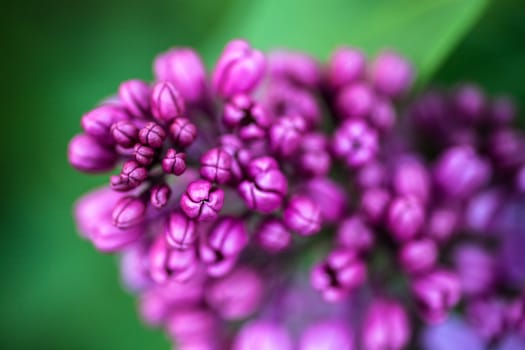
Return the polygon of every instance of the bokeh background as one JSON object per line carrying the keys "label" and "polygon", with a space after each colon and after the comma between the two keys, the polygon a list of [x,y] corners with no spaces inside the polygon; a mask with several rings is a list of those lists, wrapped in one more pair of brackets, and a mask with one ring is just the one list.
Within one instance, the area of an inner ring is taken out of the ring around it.
{"label": "bokeh background", "polygon": [[372,55],[383,47],[392,47],[407,55],[416,65],[420,75],[418,86],[422,89],[430,83],[449,84],[462,80],[479,82],[491,93],[508,92],[515,96],[518,104],[525,105],[525,6],[522,0],[499,0],[491,2],[483,0],[366,0],[266,0],[256,1],[232,0],[207,1],[151,0],[103,0],[79,1],[57,0],[0,1],[0,73],[1,130],[0,135],[1,182],[0,213],[0,349],[149,349],[169,349],[169,344],[160,331],[146,329],[137,317],[134,299],[120,288],[115,257],[98,254],[90,244],[77,236],[71,213],[74,199],[94,186],[108,181],[105,176],[91,177],[77,173],[66,163],[66,146],[69,138],[80,130],[79,117],[102,98],[114,92],[120,81],[131,78],[151,79],[151,59],[159,52],[175,45],[188,45],[199,49],[210,68],[227,39],[240,36],[250,38],[255,46],[267,49],[284,46],[309,52],[324,60],[337,44],[357,45]]}

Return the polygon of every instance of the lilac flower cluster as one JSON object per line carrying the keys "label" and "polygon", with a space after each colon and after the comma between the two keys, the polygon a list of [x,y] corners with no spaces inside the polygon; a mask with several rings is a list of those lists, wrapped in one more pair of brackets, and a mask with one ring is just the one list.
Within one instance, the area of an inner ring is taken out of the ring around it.
{"label": "lilac flower cluster", "polygon": [[[199,55],[189,48],[175,48],[159,55],[154,62],[154,83],[131,79],[121,84],[117,93],[81,118],[82,133],[72,138],[68,150],[69,163],[82,172],[103,173],[119,169],[110,179],[110,185],[82,197],[74,207],[79,230],[100,251],[121,253],[122,278],[129,289],[138,295],[140,314],[148,325],[163,327],[180,349],[291,350],[404,349],[418,339],[417,317],[430,325],[443,323],[454,308],[464,309],[465,318],[487,343],[496,342],[509,332],[525,333],[524,269],[516,268],[523,260],[512,241],[520,238],[520,193],[525,192],[525,136],[513,126],[513,104],[504,99],[489,101],[477,88],[467,85],[450,94],[435,92],[416,98],[403,119],[399,118],[399,103],[405,101],[414,78],[412,66],[400,55],[386,50],[369,63],[362,51],[347,47],[338,48],[325,66],[301,52],[277,52],[265,55],[242,39],[228,42],[209,77]],[[309,278],[305,278],[301,266],[308,262]]]}

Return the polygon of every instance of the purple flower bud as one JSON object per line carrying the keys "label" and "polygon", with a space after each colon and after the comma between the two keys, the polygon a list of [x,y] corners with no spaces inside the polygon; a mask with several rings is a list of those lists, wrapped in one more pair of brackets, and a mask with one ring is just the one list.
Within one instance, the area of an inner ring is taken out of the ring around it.
{"label": "purple flower bud", "polygon": [[509,125],[515,120],[516,116],[516,107],[514,103],[510,98],[505,96],[501,96],[492,101],[490,108],[489,118],[492,123],[498,125]]}
{"label": "purple flower bud", "polygon": [[437,162],[434,175],[437,183],[450,197],[462,199],[468,197],[487,183],[490,177],[491,173],[490,165],[471,148],[466,146],[459,146],[446,150],[439,158]]}
{"label": "purple flower bud", "polygon": [[505,309],[505,305],[504,301],[498,298],[490,298],[486,299],[477,299],[467,305],[466,312],[466,318],[480,336],[487,341],[491,341],[502,335],[506,330]]}
{"label": "purple flower bud", "polygon": [[408,316],[402,305],[394,301],[383,299],[374,300],[368,309],[364,319],[363,328],[362,348],[368,350],[398,350],[405,349],[410,339],[411,330]]}
{"label": "purple flower bud", "polygon": [[494,222],[498,213],[503,205],[505,198],[499,189],[493,189],[481,192],[471,198],[468,203],[465,214],[465,225],[467,229],[483,233],[489,232],[494,226]]}
{"label": "purple flower bud", "polygon": [[413,78],[413,71],[409,62],[395,52],[387,51],[379,54],[374,61],[371,76],[372,74],[372,82],[376,90],[390,97],[398,97],[407,91],[411,86]]}
{"label": "purple flower bud", "polygon": [[264,213],[269,213],[277,209],[281,206],[284,197],[287,193],[288,189],[287,180],[283,173],[279,170],[277,162],[272,157],[261,157],[253,160],[249,163],[248,170],[249,180],[242,181],[237,188],[241,196],[244,200],[248,208],[260,211]]}
{"label": "purple flower bud", "polygon": [[135,125],[135,124],[129,121],[121,121],[114,123],[111,127],[111,134],[116,143],[121,146],[125,148],[129,148],[136,144],[138,140],[138,135],[139,129]]}
{"label": "purple flower bud", "polygon": [[416,158],[408,156],[404,156],[398,160],[394,170],[392,182],[394,188],[398,195],[412,195],[418,198],[421,202],[425,203],[428,198],[430,190],[430,176],[426,168],[422,162]]}
{"label": "purple flower bud", "polygon": [[366,265],[358,259],[355,252],[344,249],[331,252],[327,258],[312,269],[311,276],[311,284],[313,288],[320,291],[324,299],[329,302],[336,302],[346,298],[351,291],[361,285],[366,279]]}
{"label": "purple flower bud", "polygon": [[185,192],[180,199],[181,210],[190,218],[195,219],[198,221],[208,221],[216,219],[220,210],[221,210],[224,203],[224,193],[222,189],[218,188],[213,188],[211,183],[205,180],[198,179],[189,184]]}
{"label": "purple flower bud", "polygon": [[292,340],[290,335],[285,328],[278,324],[268,321],[255,320],[243,325],[234,340],[232,350],[293,350],[293,345]]}
{"label": "purple flower bud", "polygon": [[172,247],[178,249],[187,249],[193,245],[197,239],[198,235],[195,222],[193,220],[189,219],[181,213],[177,212],[172,212],[168,218],[164,229],[164,233],[166,238],[166,242]]}
{"label": "purple flower bud", "polygon": [[381,222],[384,218],[390,203],[391,197],[390,193],[386,190],[381,188],[371,188],[362,193],[360,204],[360,212],[366,220],[373,224],[377,224]]}
{"label": "purple flower bud", "polygon": [[483,113],[485,108],[485,97],[482,92],[476,86],[472,85],[466,85],[460,87],[455,93],[453,97],[454,101],[454,106],[457,116],[461,119],[467,122],[478,122],[483,117]]}
{"label": "purple flower bud", "polygon": [[171,82],[189,104],[196,104],[204,100],[206,93],[206,73],[204,65],[200,57],[194,50],[187,48],[176,48],[163,53],[156,58],[154,64],[154,73],[157,81],[167,81]]}
{"label": "purple flower bud", "polygon": [[154,148],[160,148],[162,145],[166,137],[166,134],[164,130],[160,125],[153,122],[148,122],[139,132],[139,139],[142,144]]}
{"label": "purple flower bud", "polygon": [[284,211],[283,218],[284,222],[288,228],[302,236],[309,236],[318,233],[321,228],[321,209],[317,203],[307,196],[301,195],[294,195],[289,201]]}
{"label": "purple flower bud", "polygon": [[367,163],[363,166],[357,170],[356,183],[361,189],[365,189],[379,187],[386,185],[387,172],[384,163],[377,161],[373,161]]}
{"label": "purple flower bud", "polygon": [[112,216],[113,224],[117,227],[123,229],[138,225],[143,221],[145,217],[146,205],[141,199],[133,196],[125,196],[120,199],[116,204],[112,212]]}
{"label": "purple flower bud", "polygon": [[354,342],[353,335],[349,326],[341,321],[331,320],[321,321],[311,325],[303,331],[300,340],[299,350],[354,350]]}
{"label": "purple flower bud", "polygon": [[317,87],[320,81],[320,70],[317,62],[311,56],[298,52],[277,51],[272,53],[269,58],[269,73],[272,78],[286,80],[292,83],[309,88],[313,88]]}
{"label": "purple flower bud", "polygon": [[130,114],[137,118],[147,118],[150,114],[150,87],[146,82],[139,80],[129,80],[121,84],[118,91],[120,100]]}
{"label": "purple flower bud", "polygon": [[139,143],[137,144],[136,144],[134,148],[134,152],[135,160],[142,165],[148,165],[152,163],[155,157],[155,149],[152,148]]}
{"label": "purple flower bud", "polygon": [[290,157],[298,150],[301,142],[301,139],[306,129],[305,121],[297,115],[292,116],[286,116],[279,119],[273,124],[270,130],[270,144],[273,152],[274,152],[285,157]]}
{"label": "purple flower bud", "polygon": [[174,142],[176,146],[183,148],[190,146],[194,141],[197,135],[197,129],[195,125],[185,118],[177,118],[170,126],[170,135]]}
{"label": "purple flower bud", "polygon": [[332,89],[339,89],[345,86],[347,86],[360,80],[364,77],[366,69],[366,58],[363,52],[357,49],[348,47],[340,47],[332,55],[328,67],[328,80],[329,84]]}
{"label": "purple flower bud", "polygon": [[241,320],[253,314],[259,307],[262,300],[264,287],[262,278],[255,270],[247,267],[239,267],[227,275],[218,279],[213,279],[206,289],[206,299],[211,308],[215,310],[223,320]]}
{"label": "purple flower bud", "polygon": [[121,191],[127,191],[137,187],[147,178],[148,172],[146,168],[140,166],[137,162],[132,160],[129,160],[124,163],[121,173],[117,176],[111,176],[111,186],[114,190]]}
{"label": "purple flower bud", "polygon": [[258,84],[264,74],[265,66],[265,59],[263,54],[259,51],[251,48],[248,42],[241,40],[234,40],[227,44],[215,67],[212,78],[212,83],[215,91],[223,97],[227,98],[239,93],[250,93]]}
{"label": "purple flower bud", "polygon": [[286,249],[291,245],[292,241],[292,236],[290,232],[280,220],[269,218],[271,219],[267,219],[260,224],[255,233],[255,239],[258,245],[268,252],[273,253],[277,253],[282,251]]}
{"label": "purple flower bud", "polygon": [[334,181],[326,177],[318,177],[307,182],[304,188],[304,193],[310,197],[315,202],[319,204],[323,221],[330,222],[335,222],[341,219],[346,213],[348,206],[347,196],[344,188]]}
{"label": "purple flower bud", "polygon": [[298,160],[298,164],[300,168],[305,174],[315,176],[322,176],[329,173],[331,166],[331,157],[328,151],[328,139],[324,134],[318,133],[311,133],[304,136],[300,145],[301,153]]}
{"label": "purple flower bud", "polygon": [[225,105],[222,119],[225,125],[231,128],[235,128],[239,127],[238,134],[244,140],[258,139],[262,138],[266,135],[266,131],[271,124],[271,119],[263,107],[259,104],[253,101],[248,95],[242,94],[236,94]]}
{"label": "purple flower bud", "polygon": [[472,244],[464,244],[459,246],[454,250],[453,255],[454,265],[461,283],[463,292],[468,295],[478,295],[490,291],[495,284],[497,275],[495,258],[486,250],[479,246]]}
{"label": "purple flower bud", "polygon": [[402,246],[399,252],[399,261],[404,270],[410,274],[416,274],[428,271],[435,266],[438,256],[438,252],[436,244],[431,239],[423,239],[411,241]]}
{"label": "purple flower bud", "polygon": [[516,190],[520,192],[521,193],[525,193],[525,165],[523,165],[516,171],[515,182],[514,180]]}
{"label": "purple flower bud", "polygon": [[426,227],[425,231],[428,236],[433,239],[439,242],[443,243],[448,241],[455,233],[458,227],[459,221],[459,215],[457,211],[450,208],[437,208],[432,211],[429,216]]}
{"label": "purple flower bud", "polygon": [[159,184],[154,186],[151,190],[150,198],[150,202],[154,207],[159,209],[165,207],[168,202],[171,195],[171,190],[169,186],[165,184]]}
{"label": "purple flower bud", "polygon": [[137,293],[142,292],[151,287],[152,282],[147,269],[147,261],[148,245],[142,242],[138,242],[138,243],[128,248],[122,253],[120,261],[120,273],[123,284],[127,290],[133,293]]}
{"label": "purple flower bud", "polygon": [[525,156],[523,153],[523,149],[525,149],[525,136],[519,131],[511,129],[501,129],[494,132],[489,136],[488,145],[488,152],[496,166],[504,170],[513,170],[521,165],[525,163]]}
{"label": "purple flower bud", "polygon": [[235,264],[239,255],[248,243],[248,235],[242,220],[231,217],[222,217],[210,231],[205,239],[201,243],[199,252],[201,260],[208,266],[208,274],[212,276],[222,276],[231,270]]}
{"label": "purple flower bud", "polygon": [[89,135],[95,138],[99,142],[105,144],[112,144],[111,130],[112,124],[128,119],[128,115],[121,109],[113,106],[103,105],[92,110],[84,115],[81,120],[81,124],[84,131]]}
{"label": "purple flower bud", "polygon": [[413,196],[402,196],[393,199],[390,205],[388,213],[388,228],[395,239],[401,242],[413,239],[419,232],[425,222],[425,212],[420,200]]}
{"label": "purple flower bud", "polygon": [[184,114],[185,110],[185,103],[183,98],[180,93],[173,84],[167,81],[162,81],[154,85],[151,95],[151,112],[156,119],[161,122],[170,122],[174,119]]}
{"label": "purple flower bud", "polygon": [[378,151],[378,136],[375,130],[370,128],[365,122],[358,120],[347,120],[335,131],[333,141],[333,148],[334,152],[338,157],[342,158],[348,167],[359,167],[364,165],[374,159]]}
{"label": "purple flower bud", "polygon": [[91,173],[99,173],[111,170],[115,165],[117,161],[117,154],[97,142],[92,136],[80,134],[72,138],[68,146],[68,159],[70,164],[78,170],[81,171]]}
{"label": "purple flower bud", "polygon": [[231,179],[231,174],[232,158],[227,152],[220,148],[213,148],[204,153],[200,159],[201,165],[200,173],[202,177],[210,181],[215,182],[222,184],[226,183]]}
{"label": "purple flower bud", "polygon": [[444,322],[439,324],[427,327],[422,335],[422,348],[429,350],[459,350],[463,349],[476,350],[486,350],[486,346],[480,337],[475,332],[472,328],[458,317],[452,316]]}
{"label": "purple flower bud", "polygon": [[395,109],[391,102],[386,99],[377,99],[374,104],[372,108],[371,112],[368,118],[369,123],[375,128],[379,131],[384,134],[390,132],[393,128],[395,124],[397,118]]}
{"label": "purple flower bud", "polygon": [[158,293],[156,289],[150,289],[139,295],[139,311],[141,318],[148,326],[155,327],[160,327],[165,321],[170,310],[167,302],[160,293]]}
{"label": "purple flower bud", "polygon": [[[181,349],[187,349],[183,346],[186,344],[198,344],[204,342],[205,345],[207,340],[215,340],[216,343],[220,343],[219,336],[219,321],[215,315],[209,310],[198,307],[194,307],[192,308],[182,308],[172,313],[169,318],[166,326],[167,332],[174,341],[176,341],[182,345]],[[210,349],[206,347],[203,349]],[[188,349],[192,349],[190,346]],[[216,350],[216,348],[210,348]]]}
{"label": "purple flower bud", "polygon": [[461,283],[457,276],[452,272],[444,270],[436,270],[413,281],[411,288],[419,308],[421,316],[429,323],[434,324],[441,322],[447,317],[449,310],[453,308],[459,301],[461,296]]}
{"label": "purple flower bud", "polygon": [[371,88],[365,83],[356,83],[347,86],[337,95],[336,102],[336,107],[342,119],[357,118],[366,118],[371,112],[375,102],[375,97]]}
{"label": "purple flower bud", "polygon": [[368,251],[374,243],[374,234],[371,229],[367,226],[359,216],[352,216],[342,221],[337,230],[337,242],[341,247],[356,251]]}
{"label": "purple flower bud", "polygon": [[178,176],[182,175],[186,170],[186,157],[185,153],[181,152],[177,153],[174,149],[170,148],[167,152],[165,156],[162,161],[162,168],[165,173],[174,174]]}
{"label": "purple flower bud", "polygon": [[150,249],[149,256],[149,266],[151,278],[157,283],[163,284],[172,279],[181,282],[186,281],[194,275],[198,266],[198,262],[195,249],[191,248],[183,250],[175,249],[168,245],[165,235],[158,235]]}

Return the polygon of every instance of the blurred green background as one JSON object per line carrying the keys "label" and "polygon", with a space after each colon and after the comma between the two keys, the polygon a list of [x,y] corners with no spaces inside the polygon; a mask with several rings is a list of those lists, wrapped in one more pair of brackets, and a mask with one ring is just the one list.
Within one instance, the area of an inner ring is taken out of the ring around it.
{"label": "blurred green background", "polygon": [[206,1],[140,0],[47,1],[3,1],[0,10],[2,42],[1,58],[2,158],[1,234],[0,268],[3,274],[0,290],[0,349],[169,349],[169,344],[160,331],[146,329],[137,318],[134,299],[121,289],[114,257],[97,253],[90,244],[77,236],[71,216],[71,205],[77,197],[94,186],[108,181],[106,176],[93,177],[80,174],[71,169],[66,162],[66,146],[69,138],[80,130],[79,117],[99,100],[115,91],[120,81],[134,77],[151,79],[151,59],[160,51],[175,45],[189,45],[199,49],[210,67],[226,40],[240,36],[250,38],[256,46],[266,49],[281,46],[305,50],[325,60],[336,44],[350,44],[365,48],[370,55],[385,47],[393,47],[407,55],[416,65],[420,73],[419,87],[424,87],[430,81],[449,84],[461,80],[479,81],[491,93],[510,92],[522,105],[525,100],[525,25],[523,16],[525,8],[522,1],[446,0],[411,1],[283,0],[250,1],[236,0]]}

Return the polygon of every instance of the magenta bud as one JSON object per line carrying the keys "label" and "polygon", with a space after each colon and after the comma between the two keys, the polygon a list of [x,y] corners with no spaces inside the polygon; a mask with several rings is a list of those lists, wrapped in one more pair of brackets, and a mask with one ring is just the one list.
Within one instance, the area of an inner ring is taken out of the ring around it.
{"label": "magenta bud", "polygon": [[414,280],[411,287],[413,296],[415,297],[421,316],[429,323],[433,324],[442,322],[447,317],[450,310],[459,302],[461,295],[461,284],[456,274],[446,270],[436,270]]}
{"label": "magenta bud", "polygon": [[372,83],[375,89],[381,93],[391,97],[398,97],[405,93],[411,86],[413,78],[413,70],[411,65],[406,59],[394,52],[386,51],[379,54],[374,61],[371,75]]}
{"label": "magenta bud", "polygon": [[117,227],[123,229],[138,225],[138,224],[142,223],[145,217],[146,205],[142,200],[136,197],[132,196],[125,196],[120,199],[116,204],[112,212],[112,216],[113,224]]}
{"label": "magenta bud", "polygon": [[276,323],[269,321],[255,320],[244,324],[234,339],[232,350],[246,350],[250,349],[259,350],[292,350],[294,348],[291,336],[284,327]]}
{"label": "magenta bud", "polygon": [[163,53],[156,57],[154,64],[154,73],[157,81],[166,81],[171,82],[187,102],[194,104],[202,102],[206,95],[206,71],[203,62],[197,53],[193,50],[189,48],[175,48]]}
{"label": "magenta bud", "polygon": [[430,176],[424,164],[416,158],[409,156],[403,156],[397,160],[396,165],[394,169],[392,183],[394,188],[398,195],[412,195],[418,198],[421,202],[425,203],[429,195],[431,183]]}
{"label": "magenta bud", "polygon": [[374,233],[363,221],[359,216],[353,216],[342,221],[339,226],[337,232],[337,242],[341,247],[356,251],[368,251],[374,245]]}
{"label": "magenta bud", "polygon": [[358,259],[355,252],[345,249],[342,249],[331,252],[327,258],[312,269],[310,280],[313,288],[320,291],[324,299],[329,302],[337,302],[346,298],[351,291],[364,283],[366,276],[366,265]]}
{"label": "magenta bud", "polygon": [[281,252],[287,249],[291,245],[292,241],[292,236],[290,232],[283,223],[279,220],[270,218],[271,219],[267,219],[260,224],[255,233],[255,239],[258,245],[266,251],[272,253],[276,253]]}
{"label": "magenta bud", "polygon": [[292,116],[287,116],[279,118],[272,126],[270,130],[270,144],[273,152],[286,157],[292,156],[299,148],[302,137],[306,129],[305,121],[297,115]]}
{"label": "magenta bud", "polygon": [[167,243],[172,247],[178,249],[187,249],[193,245],[197,239],[198,235],[195,222],[187,217],[181,213],[177,212],[173,212],[167,219],[164,231]]}
{"label": "magenta bud", "polygon": [[135,145],[134,150],[135,160],[142,165],[146,166],[152,163],[154,159],[156,154],[155,149],[152,148],[139,143]]}
{"label": "magenta bud", "polygon": [[183,98],[173,84],[167,81],[162,81],[154,85],[151,95],[151,112],[156,119],[161,122],[170,122],[174,119],[184,114],[185,110],[185,103]]}
{"label": "magenta bud", "polygon": [[174,149],[170,148],[167,152],[165,156],[162,161],[162,170],[166,173],[174,174],[178,176],[182,175],[186,169],[186,157],[185,153],[181,152],[177,153]]}
{"label": "magenta bud", "polygon": [[209,150],[203,154],[200,160],[201,164],[200,173],[202,177],[210,181],[215,182],[222,184],[226,183],[230,180],[231,176],[232,158],[227,152],[220,148],[214,148]]}
{"label": "magenta bud", "polygon": [[372,302],[366,313],[363,326],[362,348],[368,350],[401,350],[406,348],[410,339],[411,331],[410,322],[407,314],[402,305],[394,301],[383,299],[379,299]]}
{"label": "magenta bud", "polygon": [[494,229],[495,222],[501,209],[505,202],[505,197],[500,189],[488,189],[490,190],[483,191],[470,198],[465,213],[465,217],[464,219],[466,228],[475,232],[482,233],[488,233]]}
{"label": "magenta bud", "polygon": [[373,161],[367,163],[357,170],[356,183],[361,189],[365,189],[381,187],[386,185],[387,181],[387,171],[384,163],[379,161]]}
{"label": "magenta bud", "polygon": [[270,54],[269,61],[269,75],[274,79],[280,79],[285,80],[297,85],[308,88],[314,88],[318,86],[321,79],[321,74],[319,66],[315,59],[308,55],[298,52],[277,51]]}
{"label": "magenta bud", "polygon": [[483,92],[477,87],[473,85],[465,85],[458,88],[455,92],[453,98],[454,107],[456,112],[456,116],[467,122],[479,122],[483,116],[486,102]]}
{"label": "magenta bud", "polygon": [[387,210],[389,206],[391,198],[389,191],[378,187],[379,188],[371,188],[364,191],[361,197],[360,206],[360,212],[366,220],[373,224],[377,224],[383,221],[386,215]]}
{"label": "magenta bud", "polygon": [[125,148],[129,148],[136,144],[138,140],[138,135],[139,129],[132,122],[128,121],[120,121],[115,123],[111,127],[111,134],[116,143],[121,146]]}
{"label": "magenta bud", "polygon": [[[219,321],[212,311],[203,307],[196,306],[188,308],[182,308],[174,310],[167,321],[166,328],[167,332],[174,341],[181,345],[180,349],[177,345],[177,349],[186,350],[198,349],[207,350],[217,350],[220,348],[212,347],[208,347],[208,340],[215,341],[210,343],[215,345],[220,342]],[[192,344],[197,344],[198,346],[192,348]],[[199,346],[205,344],[203,348]],[[186,347],[187,343],[191,346]]]}
{"label": "magenta bud", "polygon": [[501,96],[492,101],[490,108],[489,118],[492,123],[498,125],[509,125],[515,120],[516,116],[516,107],[514,103],[510,98],[505,96]]}
{"label": "magenta bud", "polygon": [[393,199],[390,205],[388,213],[388,228],[395,239],[401,242],[407,241],[413,239],[420,231],[425,221],[425,212],[420,200],[413,196],[402,196]]}
{"label": "magenta bud", "polygon": [[103,144],[112,144],[111,130],[114,123],[128,119],[128,115],[121,109],[117,107],[106,105],[102,105],[83,115],[81,121],[82,128],[87,134],[93,137]]}
{"label": "magenta bud", "polygon": [[142,144],[154,148],[160,148],[162,145],[166,137],[166,134],[163,128],[159,124],[152,122],[148,122],[139,132],[139,139]]}
{"label": "magenta bud", "polygon": [[438,242],[447,242],[455,233],[458,227],[459,221],[459,215],[457,211],[450,208],[437,208],[430,213],[425,231],[426,231],[427,235]]}
{"label": "magenta bud", "polygon": [[218,279],[213,279],[206,289],[206,299],[209,305],[225,320],[241,320],[253,314],[259,308],[263,295],[264,287],[262,278],[256,270],[246,267],[239,267],[227,275]]}
{"label": "magenta bud", "polygon": [[488,251],[480,246],[472,244],[464,244],[456,247],[453,253],[453,259],[454,265],[461,283],[463,292],[470,296],[480,295],[484,293],[489,292],[493,289],[497,280],[497,264],[495,257]]}
{"label": "magenta bud", "polygon": [[302,236],[309,236],[318,233],[321,228],[321,210],[319,205],[307,196],[301,195],[294,195],[289,201],[284,211],[283,218],[284,222],[288,228]]}
{"label": "magenta bud", "polygon": [[181,210],[190,218],[195,219],[198,221],[208,221],[216,219],[224,203],[224,192],[219,188],[213,188],[211,183],[205,180],[199,180],[194,181],[189,184],[185,192],[180,199]]}
{"label": "magenta bud", "polygon": [[364,77],[366,70],[366,58],[363,52],[357,49],[346,47],[341,47],[334,51],[330,59],[328,66],[328,83],[332,89],[336,90],[360,80]]}
{"label": "magenta bud", "polygon": [[486,341],[491,341],[495,340],[503,335],[507,329],[506,318],[506,306],[504,300],[494,297],[475,299],[469,303],[466,308],[466,318],[480,336]]}
{"label": "magenta bud", "polygon": [[133,293],[140,293],[151,287],[152,283],[147,266],[147,262],[148,244],[143,242],[136,242],[138,243],[131,246],[122,252],[120,259],[120,274],[124,287],[129,291]]}
{"label": "magenta bud", "polygon": [[139,80],[131,80],[121,83],[118,91],[120,100],[130,114],[135,117],[140,118],[147,118],[150,114],[150,87],[146,82]]}
{"label": "magenta bud", "polygon": [[208,274],[212,276],[221,276],[229,272],[234,266],[239,255],[248,243],[248,235],[242,220],[231,217],[223,217],[217,222],[207,235],[206,239],[201,242],[199,251],[201,260],[207,265]]}
{"label": "magenta bud", "polygon": [[298,164],[300,168],[305,174],[315,176],[322,176],[328,174],[331,168],[331,156],[328,150],[328,139],[324,134],[318,133],[311,133],[304,136],[300,145],[301,153],[298,160]]}
{"label": "magenta bud", "polygon": [[89,135],[79,134],[72,138],[68,146],[68,159],[70,164],[75,168],[80,171],[92,173],[99,173],[108,171],[113,169],[118,159],[116,153],[97,142],[96,139]]}
{"label": "magenta bud", "polygon": [[169,186],[165,184],[159,184],[154,186],[151,190],[150,198],[150,202],[154,207],[159,209],[165,207],[168,202],[171,194],[171,190]]}
{"label": "magenta bud", "polygon": [[330,222],[335,222],[341,219],[345,215],[348,208],[348,204],[347,195],[344,188],[334,181],[327,177],[317,177],[310,180],[305,184],[304,191],[313,201],[319,204],[323,221]]}
{"label": "magenta bud", "polygon": [[170,126],[170,135],[174,142],[176,146],[183,148],[190,146],[194,141],[197,135],[197,129],[195,125],[185,118],[177,118]]}
{"label": "magenta bud", "polygon": [[252,49],[248,42],[241,40],[234,40],[227,44],[215,67],[212,78],[213,87],[216,92],[223,97],[227,98],[239,93],[250,93],[259,83],[264,73],[265,67],[265,60],[264,56],[260,51]]}
{"label": "magenta bud", "polygon": [[336,107],[342,119],[359,118],[366,118],[371,112],[375,102],[375,97],[373,91],[366,83],[356,83],[347,86],[337,95],[336,102]]}
{"label": "magenta bud", "polygon": [[305,329],[302,333],[299,344],[299,350],[354,350],[354,339],[349,325],[341,321],[335,320],[325,320],[323,321],[318,321]]}
{"label": "magenta bud", "polygon": [[362,166],[373,160],[376,156],[379,147],[378,136],[376,131],[368,126],[364,121],[358,120],[347,120],[335,131],[332,143],[334,153],[344,161],[346,165],[353,168]]}
{"label": "magenta bud", "polygon": [[410,274],[416,274],[428,271],[429,270],[434,267],[438,258],[438,250],[436,244],[431,239],[422,239],[408,242],[403,246],[399,252],[399,261],[404,270]]}
{"label": "magenta bud", "polygon": [[252,100],[249,95],[241,94],[235,95],[225,104],[222,119],[225,125],[230,128],[238,128],[238,136],[245,140],[261,139],[266,136],[266,131],[269,127],[271,123],[271,119],[264,108],[259,104]]}
{"label": "magenta bud", "polygon": [[371,125],[383,134],[390,132],[393,128],[396,122],[396,111],[394,107],[391,102],[386,99],[377,99],[375,102],[370,114],[368,117],[368,120]]}
{"label": "magenta bud", "polygon": [[158,235],[155,240],[150,249],[149,256],[149,268],[151,277],[156,283],[163,284],[172,279],[175,281],[181,282],[188,281],[196,272],[198,266],[198,262],[196,254],[196,250],[192,248],[183,250],[173,248],[167,244],[166,237],[165,235]]}
{"label": "magenta bud", "polygon": [[121,173],[117,176],[111,176],[111,185],[114,190],[121,191],[127,191],[134,188],[138,187],[148,176],[148,172],[146,168],[142,167],[135,161],[129,160],[124,163]]}

